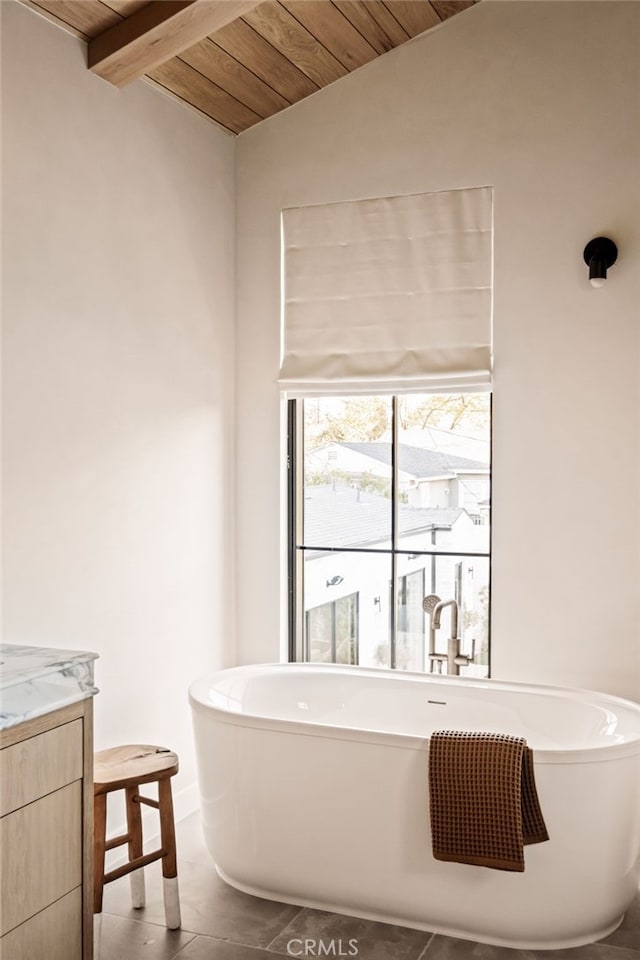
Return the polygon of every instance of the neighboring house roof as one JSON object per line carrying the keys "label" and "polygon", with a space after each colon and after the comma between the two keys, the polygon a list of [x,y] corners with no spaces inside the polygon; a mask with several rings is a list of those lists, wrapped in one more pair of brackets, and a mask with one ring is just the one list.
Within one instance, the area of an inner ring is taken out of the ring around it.
{"label": "neighboring house roof", "polygon": [[[389,540],[391,536],[391,500],[379,495],[358,491],[350,486],[336,485],[314,485],[305,487],[304,513],[305,543],[311,546],[352,547],[362,547]],[[466,510],[459,508],[416,508],[403,504],[398,504],[398,533],[400,537],[432,529],[449,529]]]}
{"label": "neighboring house roof", "polygon": [[[431,477],[450,475],[454,473],[477,472],[488,473],[488,464],[447,453],[401,444],[399,446],[399,470],[421,479]],[[353,442],[335,441],[336,446],[343,447],[387,465],[391,466],[391,444],[384,442]]]}

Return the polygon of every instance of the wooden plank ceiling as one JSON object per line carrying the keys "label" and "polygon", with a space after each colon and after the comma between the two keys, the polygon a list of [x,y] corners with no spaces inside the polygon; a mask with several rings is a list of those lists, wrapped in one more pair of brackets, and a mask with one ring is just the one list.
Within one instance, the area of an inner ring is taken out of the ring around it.
{"label": "wooden plank ceiling", "polygon": [[479,0],[262,0],[51,0],[21,0],[88,43],[88,68],[119,87],[143,75],[230,131],[237,134],[466,9]]}

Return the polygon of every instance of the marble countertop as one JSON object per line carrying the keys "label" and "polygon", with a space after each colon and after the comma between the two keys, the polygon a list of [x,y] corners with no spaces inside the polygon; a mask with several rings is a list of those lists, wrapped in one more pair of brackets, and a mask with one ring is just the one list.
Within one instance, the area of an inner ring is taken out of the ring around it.
{"label": "marble countertop", "polygon": [[94,662],[98,655],[92,652],[10,644],[0,644],[0,730],[25,721],[95,695],[98,691],[94,684]]}

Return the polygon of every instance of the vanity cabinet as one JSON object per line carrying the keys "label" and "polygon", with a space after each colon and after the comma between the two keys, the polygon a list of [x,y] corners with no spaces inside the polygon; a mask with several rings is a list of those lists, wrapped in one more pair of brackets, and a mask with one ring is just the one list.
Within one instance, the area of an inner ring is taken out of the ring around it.
{"label": "vanity cabinet", "polygon": [[0,955],[3,960],[91,960],[93,952],[92,878],[93,758],[92,699],[88,698],[0,731]]}

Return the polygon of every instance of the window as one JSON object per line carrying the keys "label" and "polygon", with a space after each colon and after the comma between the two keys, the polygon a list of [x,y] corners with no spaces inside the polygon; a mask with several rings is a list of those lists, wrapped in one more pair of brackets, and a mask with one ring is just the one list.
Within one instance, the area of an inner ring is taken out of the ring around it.
{"label": "window", "polygon": [[[429,670],[430,613],[424,599],[431,594],[456,604],[461,651],[469,653],[475,644],[475,661],[460,672],[486,677],[489,663],[490,488],[490,395],[482,394],[325,397],[289,401],[289,542],[290,658],[417,671]],[[436,652],[445,653],[455,620],[453,603],[443,610],[440,629],[436,631]]]}

